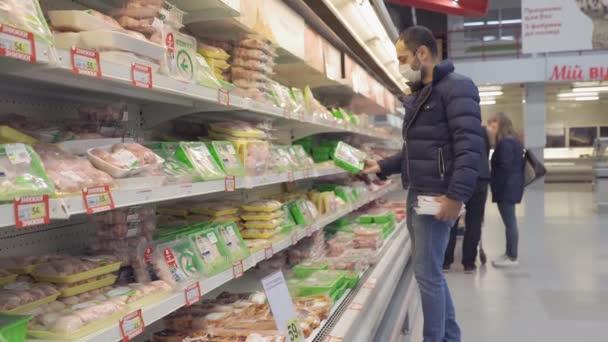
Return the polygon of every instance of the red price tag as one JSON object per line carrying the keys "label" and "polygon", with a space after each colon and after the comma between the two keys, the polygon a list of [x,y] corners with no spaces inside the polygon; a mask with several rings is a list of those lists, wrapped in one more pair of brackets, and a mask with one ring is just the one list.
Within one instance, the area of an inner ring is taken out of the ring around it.
{"label": "red price tag", "polygon": [[292,245],[296,245],[298,243],[299,239],[298,240],[298,235],[297,231],[296,231],[291,234],[291,243]]}
{"label": "red price tag", "polygon": [[233,279],[236,279],[242,277],[244,273],[244,269],[242,260],[239,261],[234,263],[233,263],[232,267],[233,273]]}
{"label": "red price tag", "polygon": [[108,211],[114,209],[115,205],[113,199],[112,194],[109,189],[109,185],[97,187],[85,188],[82,192],[84,203],[88,214],[94,214],[99,212]]}
{"label": "red price tag", "polygon": [[32,63],[36,63],[36,53],[34,35],[30,32],[23,31],[7,25],[2,24],[0,27],[0,56],[4,56],[21,60]]}
{"label": "red price tag", "polygon": [[101,68],[100,61],[99,52],[95,50],[75,47],[71,47],[71,63],[73,72],[80,75],[84,75],[96,77],[101,78]]}
{"label": "red price tag", "polygon": [[223,89],[218,89],[218,102],[220,105],[229,106],[230,106],[230,91],[222,88]]}
{"label": "red price tag", "polygon": [[370,289],[374,289],[376,285],[377,281],[377,279],[375,278],[370,278],[363,284],[363,288]]}
{"label": "red price tag", "polygon": [[295,178],[294,171],[289,171],[287,175],[288,181],[289,182],[291,183],[295,181]]}
{"label": "red price tag", "polygon": [[200,286],[200,282],[195,282],[197,283],[192,284],[185,289],[185,294],[186,306],[191,306],[191,305],[201,301],[202,297],[202,292]]}
{"label": "red price tag", "polygon": [[352,303],[349,308],[350,310],[361,311],[363,307],[363,305],[359,303]]}
{"label": "red price tag", "polygon": [[124,342],[128,342],[135,337],[140,334],[145,330],[145,326],[143,318],[141,309],[133,312],[122,318],[119,322],[119,326],[122,337]]}
{"label": "red price tag", "polygon": [[235,176],[226,176],[225,179],[225,192],[234,192],[236,189],[236,180]]}
{"label": "red price tag", "polygon": [[273,248],[271,244],[270,246],[265,248],[264,250],[265,260],[271,259],[274,254]]}
{"label": "red price tag", "polygon": [[49,215],[49,199],[48,195],[40,195],[38,196],[25,196],[15,199],[14,202],[15,224],[17,229],[45,224],[49,224],[50,220]]}
{"label": "red price tag", "polygon": [[131,66],[131,74],[132,84],[137,87],[147,88],[151,89],[153,87],[152,72],[152,68],[148,66],[142,65],[134,62]]}

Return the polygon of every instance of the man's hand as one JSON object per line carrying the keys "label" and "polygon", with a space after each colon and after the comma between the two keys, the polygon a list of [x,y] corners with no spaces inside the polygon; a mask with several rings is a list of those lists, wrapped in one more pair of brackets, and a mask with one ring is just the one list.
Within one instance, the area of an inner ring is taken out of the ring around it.
{"label": "man's hand", "polygon": [[381,171],[379,165],[375,160],[367,159],[366,158],[364,168],[362,171],[362,173],[367,174],[371,174],[378,173]]}
{"label": "man's hand", "polygon": [[461,209],[463,204],[461,201],[455,200],[449,198],[444,195],[436,198],[435,200],[440,203],[440,209],[436,217],[438,220],[445,221],[451,221],[455,220],[459,217]]}

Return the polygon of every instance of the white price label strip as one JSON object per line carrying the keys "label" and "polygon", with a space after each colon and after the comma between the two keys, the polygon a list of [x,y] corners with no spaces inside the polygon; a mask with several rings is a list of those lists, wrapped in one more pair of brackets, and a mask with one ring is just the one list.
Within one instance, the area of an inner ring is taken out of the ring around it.
{"label": "white price label strip", "polygon": [[270,246],[265,248],[264,250],[265,260],[271,259],[274,254],[273,247],[271,244]]}
{"label": "white price label strip", "polygon": [[36,53],[34,35],[30,32],[23,31],[7,25],[2,24],[0,27],[0,56],[4,56],[21,60],[32,63],[36,63]]}

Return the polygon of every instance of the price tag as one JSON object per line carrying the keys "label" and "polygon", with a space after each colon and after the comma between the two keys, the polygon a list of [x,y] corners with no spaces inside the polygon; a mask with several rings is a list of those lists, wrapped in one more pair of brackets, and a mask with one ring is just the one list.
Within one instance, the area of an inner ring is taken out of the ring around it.
{"label": "price tag", "polygon": [[145,326],[141,310],[140,308],[139,310],[135,311],[122,318],[119,322],[119,326],[123,340],[125,342],[127,342],[143,332],[145,328]]}
{"label": "price tag", "polygon": [[291,113],[287,108],[283,108],[283,117],[288,118],[286,119],[291,119]]}
{"label": "price tag", "polygon": [[297,231],[294,231],[291,235],[291,243],[292,245],[296,245],[298,243],[299,239],[298,240],[298,235]]}
{"label": "price tag", "polygon": [[15,199],[14,203],[15,223],[17,229],[39,225],[47,224],[50,222],[49,213],[49,199],[48,195],[40,195],[38,196],[25,196]]}
{"label": "price tag", "polygon": [[84,75],[96,77],[101,78],[101,68],[100,61],[99,52],[95,50],[76,47],[71,47],[71,60],[72,68],[73,72],[80,75]]}
{"label": "price tag", "polygon": [[370,289],[374,289],[376,285],[377,281],[377,279],[375,278],[370,278],[363,284],[363,288]]}
{"label": "price tag", "polygon": [[350,310],[359,311],[361,311],[363,307],[363,305],[359,303],[352,303],[349,307]]}
{"label": "price tag", "polygon": [[115,206],[112,195],[110,191],[108,186],[85,188],[82,192],[83,198],[85,206],[88,214],[94,214],[100,212],[112,210]]}
{"label": "price tag", "polygon": [[279,330],[286,334],[289,342],[294,342],[303,341],[304,337],[298,321],[296,311],[291,297],[289,293],[283,273],[278,271],[262,279],[262,285],[266,294],[274,319]]}
{"label": "price tag", "polygon": [[183,184],[181,185],[180,186],[180,193],[183,195],[188,195],[193,193],[193,184]]}
{"label": "price tag", "polygon": [[288,182],[292,183],[293,181],[294,183],[295,179],[294,171],[289,171],[287,174]]}
{"label": "price tag", "polygon": [[32,63],[36,63],[36,53],[34,37],[32,33],[17,29],[7,25],[2,24],[0,27],[0,56],[4,56]]}
{"label": "price tag", "polygon": [[306,229],[306,235],[307,237],[311,237],[313,235],[314,231],[312,227],[313,226],[307,226]]}
{"label": "price tag", "polygon": [[220,105],[229,106],[230,106],[230,91],[222,88],[223,89],[218,89],[218,102]]}
{"label": "price tag", "polygon": [[142,65],[134,62],[131,66],[131,72],[132,84],[137,87],[148,88],[153,88],[152,72],[152,68],[148,66]]}
{"label": "price tag", "polygon": [[265,260],[267,260],[273,257],[274,253],[272,245],[269,246],[264,249]]}
{"label": "price tag", "polygon": [[236,279],[242,277],[244,273],[243,261],[241,259],[240,261],[233,263],[232,267],[233,273],[233,279]]}
{"label": "price tag", "polygon": [[193,304],[200,302],[202,298],[202,292],[200,286],[200,282],[197,281],[196,283],[192,284],[185,289],[185,294],[186,306],[190,306]]}
{"label": "price tag", "polygon": [[225,192],[234,192],[236,189],[236,180],[235,176],[226,176],[225,179]]}

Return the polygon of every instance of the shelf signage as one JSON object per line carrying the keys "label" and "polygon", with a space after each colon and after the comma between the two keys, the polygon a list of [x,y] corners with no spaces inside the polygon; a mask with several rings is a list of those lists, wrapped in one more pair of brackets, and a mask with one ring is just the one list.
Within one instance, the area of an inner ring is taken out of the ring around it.
{"label": "shelf signage", "polygon": [[220,105],[229,106],[230,106],[230,91],[226,89],[221,88],[219,89],[218,90],[218,102]]}
{"label": "shelf signage", "polygon": [[244,273],[244,269],[243,262],[241,259],[240,261],[236,262],[233,263],[232,267],[233,275],[233,279],[236,279],[242,277]]}
{"label": "shelf signage", "polygon": [[35,196],[25,196],[16,198],[14,202],[15,224],[17,229],[40,225],[48,224],[50,223],[49,212],[49,199],[48,195],[39,195]]}
{"label": "shelf signage", "polygon": [[312,237],[312,236],[314,232],[313,227],[309,225],[309,226],[306,227],[306,236],[308,237]]}
{"label": "shelf signage", "polygon": [[266,247],[265,246],[264,252],[265,260],[271,259],[274,254],[273,247],[271,243],[270,246]]}
{"label": "shelf signage", "polygon": [[152,72],[152,67],[143,65],[136,63],[131,64],[131,74],[132,84],[137,87],[146,88],[150,89],[153,87]]}
{"label": "shelf signage", "polygon": [[363,305],[359,303],[352,303],[349,307],[350,310],[359,311],[361,311],[363,309]]}
{"label": "shelf signage", "polygon": [[342,342],[343,340],[343,338],[334,336],[326,336],[326,338],[321,342]]}
{"label": "shelf signage", "polygon": [[105,186],[86,188],[82,191],[83,198],[86,210],[88,214],[93,214],[114,209],[115,207],[114,201],[111,193],[109,189],[109,186],[105,185]]}
{"label": "shelf signage", "polygon": [[553,63],[547,65],[547,77],[549,81],[608,81],[608,66],[597,65],[565,64],[551,64]]}
{"label": "shelf signage", "polygon": [[197,281],[196,283],[192,284],[185,289],[185,296],[186,306],[190,306],[193,304],[200,302],[202,298],[202,293],[200,285],[200,282]]}
{"label": "shelf signage", "polygon": [[36,63],[36,53],[34,35],[30,32],[24,31],[4,24],[0,24],[0,56],[4,56],[32,63]]}
{"label": "shelf signage", "polygon": [[225,179],[225,192],[232,192],[236,191],[236,177],[234,176],[226,176]]}
{"label": "shelf signage", "polygon": [[291,297],[289,293],[283,273],[278,271],[262,279],[262,285],[266,294],[277,328],[287,336],[287,341],[292,342],[303,341],[304,337],[298,321],[296,311]]}
{"label": "shelf signage", "polygon": [[139,309],[131,313],[122,318],[119,322],[119,326],[123,341],[127,342],[131,340],[135,337],[140,334],[145,330],[145,326],[141,309]]}
{"label": "shelf signage", "polygon": [[87,49],[76,47],[71,47],[71,63],[73,72],[80,75],[84,75],[101,78],[101,68],[99,52],[95,50],[91,49]]}
{"label": "shelf signage", "polygon": [[294,231],[291,235],[291,243],[292,245],[296,245],[297,244],[299,239],[298,240],[298,235],[297,231]]}

